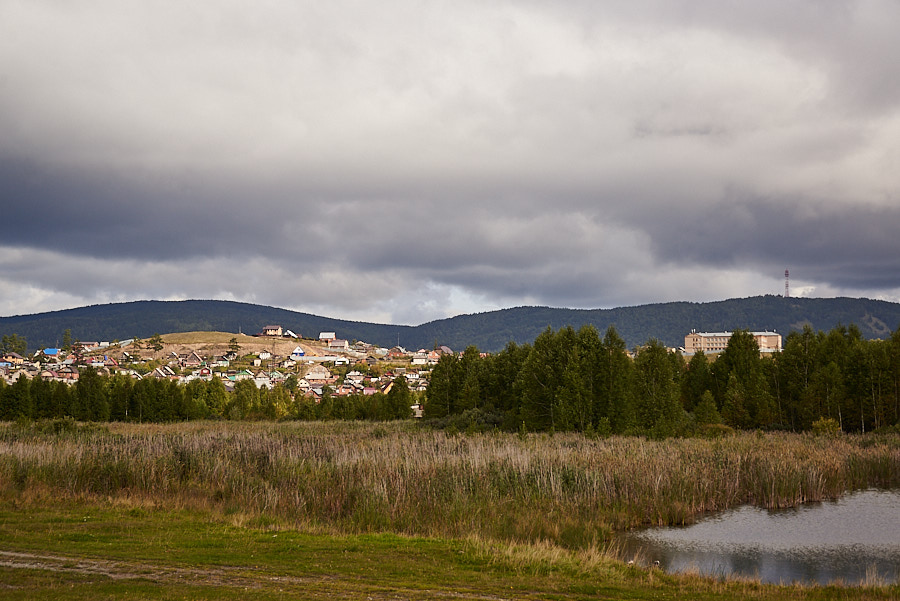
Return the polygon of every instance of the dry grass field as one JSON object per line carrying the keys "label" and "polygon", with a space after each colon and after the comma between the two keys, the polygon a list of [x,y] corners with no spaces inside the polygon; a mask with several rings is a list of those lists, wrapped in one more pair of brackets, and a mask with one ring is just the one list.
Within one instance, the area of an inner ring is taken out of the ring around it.
{"label": "dry grass field", "polygon": [[900,485],[900,436],[825,436],[745,433],[717,440],[624,438],[590,439],[578,434],[526,435],[496,433],[457,435],[424,429],[409,421],[384,424],[333,422],[292,423],[194,422],[175,424],[79,424],[63,421],[0,424],[0,583],[0,597],[85,599],[121,597],[211,599],[242,597],[250,590],[256,598],[553,599],[633,598],[638,599],[893,599],[900,593],[898,586],[836,587],[764,586],[751,581],[706,579],[695,575],[668,575],[650,567],[628,566],[616,558],[611,534],[638,525],[688,523],[701,513],[749,502],[768,508],[838,496],[850,489]]}
{"label": "dry grass field", "polygon": [[229,422],[191,422],[159,425],[121,424],[75,426],[62,431],[12,425],[0,430],[0,486],[51,492],[55,496],[124,497],[224,513],[301,528],[336,533],[394,532],[409,535],[463,537],[476,532],[489,539],[526,542],[547,541],[573,548],[603,545],[614,531],[646,525],[689,524],[697,515],[749,503],[772,509],[836,497],[848,490],[900,485],[900,436],[866,436],[818,437],[810,435],[746,433],[721,439],[670,439],[656,442],[634,437],[589,439],[580,434],[530,435],[495,433],[460,436],[418,427],[416,423],[318,422],[269,423]]}
{"label": "dry grass field", "polygon": [[[240,354],[255,354],[265,350],[282,357],[288,356],[299,345],[308,356],[318,356],[330,354],[324,344],[317,341],[280,338],[265,338],[225,332],[203,331],[197,332],[172,333],[161,335],[164,347],[161,351],[156,352],[146,348],[147,340],[142,341],[143,348],[138,349],[133,344],[122,348],[133,354],[138,353],[145,359],[158,359],[167,356],[171,353],[184,354],[194,351],[203,356],[216,356],[228,352],[231,339],[235,340],[241,348]],[[97,354],[104,354],[108,351],[98,350]]]}

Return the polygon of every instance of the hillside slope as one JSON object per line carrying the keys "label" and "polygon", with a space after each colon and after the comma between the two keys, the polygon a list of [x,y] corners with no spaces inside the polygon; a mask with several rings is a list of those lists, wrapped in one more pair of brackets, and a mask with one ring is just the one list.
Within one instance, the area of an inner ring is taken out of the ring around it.
{"label": "hillside slope", "polygon": [[543,329],[592,324],[602,333],[612,325],[625,340],[629,348],[655,337],[672,348],[684,345],[684,336],[693,329],[700,331],[728,331],[740,328],[755,330],[774,330],[785,335],[808,324],[815,330],[829,330],[838,325],[856,324],[866,338],[887,338],[900,324],[900,304],[866,299],[842,298],[784,298],[780,296],[763,296],[706,303],[675,302],[609,309],[585,310],[522,307],[472,315],[465,315],[420,325],[416,330],[424,341],[439,340],[453,348],[463,348],[467,344],[476,344],[480,349],[497,350],[511,340],[518,343],[531,342]]}
{"label": "hillside slope", "polygon": [[856,324],[867,338],[885,338],[900,325],[900,304],[866,299],[842,298],[785,298],[778,296],[763,296],[706,303],[675,302],[609,309],[582,310],[541,307],[522,307],[454,317],[414,326],[379,324],[341,320],[265,306],[229,301],[141,301],[91,306],[45,313],[0,318],[0,335],[16,334],[27,338],[30,349],[58,345],[65,330],[70,329],[74,340],[110,341],[138,336],[145,339],[156,333],[211,331],[257,333],[267,324],[279,324],[303,336],[314,338],[322,331],[334,331],[340,338],[365,341],[387,347],[399,344],[409,349],[432,348],[436,343],[460,350],[472,344],[486,351],[498,351],[511,341],[522,343],[531,342],[543,329],[592,324],[602,333],[613,325],[631,348],[655,337],[670,346],[682,346],[684,335],[692,329],[700,331],[718,331],[745,328],[753,330],[775,330],[784,334],[810,324],[815,330],[828,330],[840,324]]}
{"label": "hillside slope", "polygon": [[135,337],[148,338],[154,334],[197,331],[215,331],[256,334],[269,324],[278,324],[302,336],[315,338],[322,331],[332,331],[344,338],[379,342],[384,345],[411,329],[409,326],[391,326],[334,319],[272,307],[231,301],[199,300],[181,301],[140,301],[90,306],[44,313],[0,318],[0,334],[5,335],[15,333],[26,338],[30,349],[55,346],[61,341],[64,330],[70,329],[73,339],[97,341],[110,341]]}

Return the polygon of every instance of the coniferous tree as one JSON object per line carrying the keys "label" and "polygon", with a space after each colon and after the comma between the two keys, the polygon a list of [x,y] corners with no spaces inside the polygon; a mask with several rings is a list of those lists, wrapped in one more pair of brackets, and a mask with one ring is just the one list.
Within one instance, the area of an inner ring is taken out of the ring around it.
{"label": "coniferous tree", "polygon": [[385,396],[385,409],[382,418],[386,420],[403,419],[410,418],[412,411],[411,407],[413,399],[406,379],[401,376],[394,379],[391,388]]}
{"label": "coniferous tree", "polygon": [[607,330],[603,340],[601,357],[604,365],[600,369],[604,384],[602,393],[605,397],[600,402],[600,406],[608,407],[608,418],[613,431],[617,433],[624,433],[636,426],[637,421],[634,400],[634,364],[627,354],[625,341],[611,325]]}
{"label": "coniferous tree", "polygon": [[316,407],[316,418],[320,420],[331,420],[335,419],[333,393],[331,387],[325,385],[322,389],[321,399]]}
{"label": "coniferous tree", "polygon": [[747,393],[743,385],[738,379],[736,374],[730,372],[728,382],[726,386],[725,398],[723,404],[721,413],[726,423],[735,428],[747,428],[750,424],[750,417],[747,408]]}
{"label": "coniferous tree", "polygon": [[36,419],[47,419],[55,417],[53,409],[52,395],[53,393],[53,387],[51,381],[46,381],[39,377],[37,377],[30,381],[30,393],[32,405],[32,416]]}
{"label": "coniferous tree", "polygon": [[0,341],[0,353],[16,353],[22,356],[27,355],[27,341],[24,337],[20,337],[15,333],[8,335],[3,335]]}
{"label": "coniferous tree", "polygon": [[454,372],[454,380],[453,385],[460,391],[457,401],[457,410],[478,409],[482,404],[481,395],[481,376],[483,361],[477,348],[471,345],[464,351]]}
{"label": "coniferous tree", "polygon": [[672,435],[676,426],[681,409],[678,403],[678,385],[666,347],[656,340],[652,340],[638,352],[635,361],[636,407],[639,426],[657,434]]}
{"label": "coniferous tree", "polygon": [[33,418],[33,408],[30,389],[31,383],[27,377],[19,376],[12,385],[4,386],[0,398],[0,420],[13,420],[23,418]]}
{"label": "coniferous tree", "polygon": [[681,392],[682,405],[686,411],[693,411],[695,406],[702,400],[705,392],[709,391],[711,392],[714,387],[707,357],[703,351],[698,351],[693,355],[688,363],[685,374],[682,379]]}
{"label": "coniferous tree", "polygon": [[697,425],[710,425],[722,423],[722,419],[717,409],[714,397],[710,391],[706,390],[701,396],[699,403],[695,406],[694,415]]}
{"label": "coniferous tree", "polygon": [[73,341],[71,333],[71,330],[67,328],[63,331],[62,342],[60,349],[64,354],[70,352],[72,347]]}
{"label": "coniferous tree", "polygon": [[164,343],[160,334],[156,333],[148,340],[148,348],[156,352],[161,351],[164,347]]}
{"label": "coniferous tree", "polygon": [[459,389],[455,387],[456,373],[459,368],[459,361],[455,355],[443,355],[433,369],[428,387],[426,391],[426,401],[423,414],[427,418],[439,418],[448,416],[457,412]]}
{"label": "coniferous tree", "polygon": [[557,395],[559,410],[557,427],[562,430],[572,430],[583,431],[605,417],[608,411],[603,392],[603,378],[600,362],[604,354],[601,341],[595,328],[591,326],[583,326],[576,334],[568,351],[560,354],[560,359],[564,361],[562,380]]}
{"label": "coniferous tree", "polygon": [[69,385],[61,381],[55,381],[52,386],[51,409],[51,413],[50,417],[56,418],[69,417],[75,417],[71,411],[71,391]]}
{"label": "coniferous tree", "polygon": [[522,366],[531,349],[530,345],[519,345],[511,341],[500,353],[488,357],[484,371],[484,382],[482,386],[482,392],[488,409],[504,413],[506,423],[514,426],[521,422],[518,418],[520,401],[515,389],[515,383]]}
{"label": "coniferous tree", "polygon": [[535,339],[531,352],[520,370],[517,385],[522,401],[521,416],[528,430],[534,431],[553,430],[557,429],[560,399],[558,394],[565,378],[566,358],[574,342],[575,334],[572,328],[563,328],[555,333],[549,327]]}
{"label": "coniferous tree", "polygon": [[[718,389],[725,393],[721,403],[723,416],[727,421],[731,419],[740,421],[740,425],[733,423],[728,424],[734,426],[748,428],[767,426],[777,421],[774,400],[769,392],[765,371],[757,342],[749,330],[736,330],[732,335],[724,351],[712,366]],[[729,411],[725,410],[726,401],[729,405]],[[735,403],[741,403],[740,408]]]}
{"label": "coniferous tree", "polygon": [[135,382],[133,387],[128,409],[129,421],[143,422],[146,421],[153,421],[151,412],[145,419],[145,409],[152,407],[153,401],[152,399],[153,393],[152,389],[154,380],[151,378],[144,378]]}
{"label": "coniferous tree", "polygon": [[87,367],[82,370],[74,389],[74,397],[76,414],[74,417],[79,420],[104,422],[109,421],[110,413],[109,398],[106,379],[96,372],[95,368]]}

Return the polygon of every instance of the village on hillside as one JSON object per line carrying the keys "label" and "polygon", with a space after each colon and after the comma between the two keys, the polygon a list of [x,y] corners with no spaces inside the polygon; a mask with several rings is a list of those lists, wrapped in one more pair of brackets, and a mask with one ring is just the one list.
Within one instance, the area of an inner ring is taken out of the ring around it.
{"label": "village on hillside", "polygon": [[[316,339],[304,338],[280,325],[267,325],[256,336],[234,335],[220,332],[158,335],[146,340],[134,339],[110,342],[75,341],[58,348],[43,348],[29,357],[8,350],[0,356],[0,376],[10,385],[20,377],[75,383],[82,368],[91,367],[102,375],[126,375],[136,379],[153,378],[187,383],[193,380],[221,379],[229,392],[240,380],[252,380],[258,388],[272,388],[279,384],[290,384],[291,390],[320,400],[326,386],[334,397],[355,394],[371,395],[385,390],[396,377],[404,376],[412,392],[426,391],[431,369],[444,355],[453,355],[454,351],[447,346],[410,351],[400,346],[384,348],[361,341],[352,342],[337,337],[336,332],[320,332]],[[669,350],[689,356],[698,351],[714,355],[725,348],[732,332],[705,333],[692,330],[685,338],[685,347]],[[782,336],[774,332],[751,332],[763,354],[781,351]]]}
{"label": "village on hillside", "polygon": [[[27,357],[15,352],[5,352],[0,359],[0,375],[10,385],[20,377],[75,384],[83,369],[90,367],[102,375],[125,375],[135,379],[154,378],[182,383],[219,378],[230,392],[241,380],[251,380],[259,388],[288,387],[292,392],[319,401],[327,390],[331,396],[369,395],[388,392],[395,378],[403,376],[411,392],[423,392],[427,387],[431,368],[443,355],[454,354],[448,346],[410,351],[400,346],[384,348],[361,341],[352,342],[338,337],[335,332],[322,332],[315,338],[305,338],[279,325],[268,325],[256,336],[207,333],[157,335],[147,340],[133,339],[111,342],[76,341],[59,348],[44,348]],[[415,414],[421,416],[421,406],[413,406]]]}

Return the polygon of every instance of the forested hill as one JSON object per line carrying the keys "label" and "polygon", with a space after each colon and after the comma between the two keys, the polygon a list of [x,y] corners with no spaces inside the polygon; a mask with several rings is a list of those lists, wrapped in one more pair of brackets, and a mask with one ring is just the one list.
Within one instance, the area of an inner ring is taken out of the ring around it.
{"label": "forested hill", "polygon": [[549,326],[555,330],[568,325],[576,328],[591,323],[602,333],[610,326],[614,326],[630,348],[654,338],[673,348],[683,346],[685,335],[693,329],[700,331],[731,331],[741,328],[753,330],[774,330],[785,336],[792,330],[801,330],[806,323],[816,330],[827,331],[839,325],[857,324],[865,338],[887,338],[900,324],[900,304],[866,299],[844,298],[786,298],[771,295],[706,303],[675,302],[609,309],[581,310],[540,307],[523,307],[457,317],[423,324],[416,329],[424,341],[439,340],[455,349],[474,344],[483,350],[500,350],[510,339],[519,343],[532,342],[541,331]]}
{"label": "forested hill", "polygon": [[691,331],[719,331],[746,328],[752,330],[776,330],[784,335],[809,323],[815,330],[829,330],[840,324],[856,324],[866,338],[885,338],[900,325],[900,304],[866,299],[842,298],[785,298],[778,296],[764,296],[705,303],[676,302],[610,309],[582,310],[541,307],[522,307],[454,317],[414,326],[375,324],[334,319],[265,306],[228,301],[142,301],[90,306],[60,311],[0,318],[0,335],[16,334],[27,339],[30,350],[59,344],[65,330],[70,328],[73,339],[85,341],[110,341],[135,337],[146,338],[156,333],[212,330],[253,334],[270,324],[278,324],[305,337],[316,337],[320,331],[334,331],[340,338],[364,341],[388,347],[399,344],[409,349],[431,348],[440,343],[459,351],[472,344],[485,351],[499,351],[510,341],[530,344],[543,329],[592,324],[602,333],[612,324],[631,348],[655,337],[668,346],[682,346],[685,334]]}
{"label": "forested hill", "polygon": [[57,346],[65,330],[70,329],[73,340],[90,341],[112,341],[137,337],[146,338],[155,334],[197,331],[241,332],[252,335],[261,332],[266,325],[280,325],[306,338],[317,337],[321,331],[336,332],[339,337],[351,340],[360,340],[388,346],[396,345],[399,336],[402,344],[412,345],[407,340],[411,327],[365,323],[334,319],[267,306],[229,301],[203,300],[181,301],[140,301],[90,306],[44,313],[0,318],[0,334],[6,335],[15,333],[26,338],[30,349]]}

